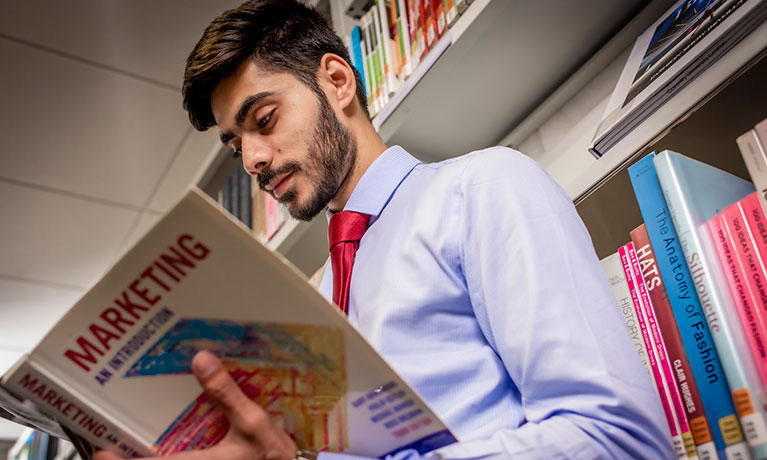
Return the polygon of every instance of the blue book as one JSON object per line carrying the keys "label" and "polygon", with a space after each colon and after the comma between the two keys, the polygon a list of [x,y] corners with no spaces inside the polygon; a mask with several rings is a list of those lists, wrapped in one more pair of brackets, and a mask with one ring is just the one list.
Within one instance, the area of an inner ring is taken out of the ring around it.
{"label": "blue book", "polygon": [[[361,77],[361,82],[366,82],[365,67],[363,57],[361,42],[361,34],[359,26],[355,26],[352,30],[351,34],[352,56],[355,66],[359,72]],[[367,89],[366,92],[367,95]]]}
{"label": "blue book", "polygon": [[665,283],[667,293],[698,388],[716,448],[722,459],[750,458],[749,449],[744,439],[724,372],[690,274],[679,239],[660,185],[653,160],[655,154],[650,154],[627,169],[651,242],[656,254],[658,266]]}
{"label": "blue book", "polygon": [[719,169],[672,151],[664,151],[657,155],[654,160],[659,182],[670,211],[701,304],[727,379],[746,438],[756,458],[767,458],[767,399],[739,317],[737,307],[727,284],[726,279],[706,223],[727,207],[754,192],[755,188],[751,183]]}

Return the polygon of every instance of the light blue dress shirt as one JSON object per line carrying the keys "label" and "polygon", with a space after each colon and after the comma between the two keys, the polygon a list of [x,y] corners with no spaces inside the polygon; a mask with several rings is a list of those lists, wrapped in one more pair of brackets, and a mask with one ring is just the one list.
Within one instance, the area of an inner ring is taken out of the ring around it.
{"label": "light blue dress shirt", "polygon": [[[666,421],[653,386],[631,343],[618,306],[594,252],[592,242],[569,198],[535,161],[511,149],[495,147],[434,164],[422,164],[397,145],[386,150],[363,175],[344,209],[371,214],[370,224],[358,247],[350,287],[349,320],[407,383],[411,385],[453,432],[460,442],[435,451],[443,458],[470,459],[511,458],[518,459],[675,458]],[[332,271],[327,269],[319,289],[329,299],[332,295]],[[351,457],[338,454],[321,454],[322,460]],[[417,457],[412,451],[396,457]]]}

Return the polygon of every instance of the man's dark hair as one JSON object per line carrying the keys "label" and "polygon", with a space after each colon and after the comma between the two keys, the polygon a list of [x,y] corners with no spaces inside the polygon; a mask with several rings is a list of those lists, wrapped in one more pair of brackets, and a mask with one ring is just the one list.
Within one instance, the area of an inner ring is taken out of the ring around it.
{"label": "man's dark hair", "polygon": [[327,53],[337,54],[352,67],[356,82],[356,96],[362,108],[369,117],[364,86],[358,71],[351,63],[348,51],[343,42],[315,9],[293,0],[250,0],[235,9],[225,11],[209,25],[187,59],[182,90],[184,109],[188,111],[191,124],[198,130],[203,131],[216,124],[211,108],[211,94],[222,80],[232,74],[246,59],[251,58],[265,70],[276,72],[282,71],[290,73],[312,90],[318,97],[326,98],[317,81],[317,71],[322,57]]}

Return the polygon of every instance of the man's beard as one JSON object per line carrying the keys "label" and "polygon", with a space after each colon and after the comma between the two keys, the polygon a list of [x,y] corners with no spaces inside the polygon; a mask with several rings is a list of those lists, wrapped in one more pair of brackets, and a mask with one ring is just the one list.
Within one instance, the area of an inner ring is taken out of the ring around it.
{"label": "man's beard", "polygon": [[337,193],[346,178],[354,167],[357,155],[357,144],[350,131],[340,123],[326,97],[323,93],[317,96],[319,111],[315,129],[308,146],[308,150],[304,164],[294,161],[288,161],[276,169],[266,168],[258,175],[258,182],[261,189],[276,177],[284,174],[302,171],[314,189],[311,196],[303,203],[297,202],[297,193],[292,187],[277,199],[286,206],[292,217],[300,220],[309,221],[322,211]]}

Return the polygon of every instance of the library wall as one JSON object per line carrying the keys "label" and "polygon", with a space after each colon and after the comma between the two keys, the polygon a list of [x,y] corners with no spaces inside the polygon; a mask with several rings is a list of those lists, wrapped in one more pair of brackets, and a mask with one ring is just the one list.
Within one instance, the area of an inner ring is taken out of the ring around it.
{"label": "library wall", "polygon": [[513,147],[530,156],[540,163],[547,171],[568,193],[573,199],[575,192],[570,185],[574,178],[582,174],[597,161],[588,150],[609,99],[631,49],[626,49],[547,120],[537,129],[517,146]]}

